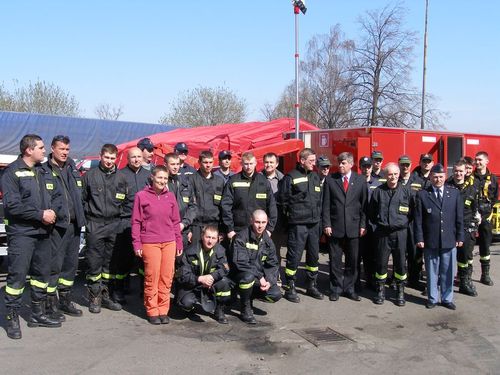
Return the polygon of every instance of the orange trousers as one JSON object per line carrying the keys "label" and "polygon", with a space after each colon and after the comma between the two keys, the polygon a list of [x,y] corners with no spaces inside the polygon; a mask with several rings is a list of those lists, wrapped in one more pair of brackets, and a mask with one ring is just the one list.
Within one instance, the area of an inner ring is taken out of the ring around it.
{"label": "orange trousers", "polygon": [[170,305],[170,291],[174,274],[176,247],[175,241],[169,242],[150,244],[143,244],[142,252],[142,256],[144,263],[144,302],[147,316],[151,316],[167,315]]}

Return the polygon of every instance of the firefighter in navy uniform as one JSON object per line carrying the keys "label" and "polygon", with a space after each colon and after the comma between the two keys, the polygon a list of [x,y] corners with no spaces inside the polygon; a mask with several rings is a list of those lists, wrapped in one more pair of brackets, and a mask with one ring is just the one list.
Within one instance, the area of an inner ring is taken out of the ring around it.
{"label": "firefighter in navy uniform", "polygon": [[477,292],[472,282],[473,262],[473,250],[476,240],[476,236],[479,224],[481,220],[481,216],[478,211],[477,203],[478,199],[478,192],[476,184],[466,182],[466,161],[462,159],[456,162],[453,166],[453,176],[447,182],[447,184],[456,188],[460,191],[461,197],[464,203],[464,211],[463,215],[464,225],[464,232],[465,230],[463,245],[457,248],[457,263],[459,282],[459,292],[471,296],[477,296]]}
{"label": "firefighter in navy uniform", "polygon": [[177,291],[177,302],[182,309],[186,311],[191,311],[196,303],[200,303],[202,290],[205,294],[215,297],[216,305],[214,316],[215,320],[222,324],[227,324],[228,322],[224,312],[224,305],[229,302],[231,297],[231,282],[227,277],[229,270],[228,262],[225,254],[225,250],[218,242],[218,226],[208,225],[202,229],[201,236],[201,240],[192,243],[183,253],[180,265],[176,271]]}
{"label": "firefighter in navy uniform", "polygon": [[8,271],[5,289],[5,303],[7,310],[7,334],[9,338],[18,339],[22,337],[19,321],[18,311],[22,306],[22,297],[27,275],[30,274],[31,298],[31,314],[28,321],[28,327],[61,327],[61,322],[46,315],[44,311],[51,266],[51,249],[50,234],[56,219],[57,208],[52,207],[53,194],[57,191],[55,188],[56,180],[42,169],[40,165],[45,156],[45,149],[42,139],[37,135],[29,134],[24,136],[20,142],[21,156],[9,165],[5,170],[2,177],[2,187],[8,248]]}
{"label": "firefighter in navy uniform", "polygon": [[306,251],[306,273],[307,279],[306,294],[317,299],[323,299],[323,295],[317,288],[317,283],[319,250],[322,191],[318,174],[313,171],[316,161],[316,156],[313,150],[308,147],[299,152],[299,162],[294,170],[290,171],[283,179],[280,192],[280,203],[288,222],[288,236],[285,273],[286,281],[284,298],[295,303],[301,302],[295,288],[296,274],[304,248]]}
{"label": "firefighter in navy uniform", "polygon": [[180,173],[181,160],[178,154],[174,153],[169,153],[164,156],[165,164],[168,170],[168,189],[175,195],[178,206],[181,219],[181,232],[183,239],[183,245],[185,249],[191,242],[192,236],[191,226],[198,214],[198,208],[196,203],[194,190],[191,181],[191,177]]}
{"label": "firefighter in navy uniform", "polygon": [[[81,229],[86,223],[82,199],[82,182],[80,174],[73,161],[69,156],[70,146],[70,138],[60,135],[53,138],[51,145],[52,152],[42,167],[58,181],[57,186],[61,190],[60,199],[62,211],[58,217],[51,237],[52,249],[52,267],[47,292],[47,310],[51,315],[65,321],[61,311],[68,315],[77,317],[82,316],[82,311],[75,306],[70,297],[78,266],[78,259],[80,247],[80,239]],[[59,294],[59,302],[57,294]]]}
{"label": "firefighter in navy uniform", "polygon": [[383,153],[380,151],[374,150],[371,155],[372,163],[372,177],[377,178],[380,182],[382,184],[386,182],[386,177],[384,174],[384,170],[382,167],[383,157]]}
{"label": "firefighter in navy uniform", "polygon": [[128,164],[116,173],[124,177],[127,183],[127,196],[124,203],[120,219],[121,223],[119,231],[117,235],[111,263],[112,274],[114,275],[113,286],[111,293],[113,300],[121,304],[126,303],[125,295],[125,282],[134,265],[136,259],[132,243],[131,226],[131,220],[134,201],[136,193],[142,190],[149,184],[152,172],[144,167],[144,158],[143,153],[139,147],[133,147],[128,150],[127,156]]}
{"label": "firefighter in navy uniform", "polygon": [[253,212],[257,209],[262,209],[267,213],[268,217],[267,229],[270,234],[274,229],[277,219],[277,207],[273,192],[270,184],[263,175],[255,170],[257,163],[255,156],[250,152],[244,152],[241,159],[242,167],[242,171],[232,176],[225,187],[221,204],[222,206],[222,220],[229,240],[239,231],[247,228]]}
{"label": "firefighter in navy uniform", "polygon": [[394,272],[394,277],[396,281],[397,291],[396,305],[405,306],[404,287],[407,278],[406,265],[407,235],[409,222],[413,212],[413,196],[409,189],[398,182],[400,170],[396,163],[388,163],[384,169],[387,182],[379,186],[373,193],[369,202],[368,215],[370,220],[375,226],[374,235],[377,243],[376,252],[376,270],[375,277],[377,285],[377,294],[374,300],[374,304],[383,304],[385,300],[385,284],[387,277],[388,263],[389,257],[392,253]]}
{"label": "firefighter in navy uniform", "polygon": [[222,177],[214,175],[213,170],[214,157],[211,151],[202,151],[199,156],[199,161],[200,167],[198,171],[190,177],[193,187],[198,210],[198,214],[194,220],[192,226],[192,242],[195,243],[201,239],[201,232],[203,227],[209,225],[219,228],[221,221],[221,203],[224,186],[224,181]]}
{"label": "firefighter in navy uniform", "polygon": [[496,176],[490,172],[487,166],[489,162],[488,154],[482,150],[475,155],[475,160],[476,168],[473,175],[475,181],[476,179],[479,194],[478,207],[482,218],[479,227],[479,236],[478,240],[480,255],[480,260],[482,272],[480,282],[485,285],[492,286],[493,282],[490,276],[490,247],[492,240],[492,230],[491,219],[493,207],[497,200],[498,196],[498,182]]}
{"label": "firefighter in navy uniform", "polygon": [[122,174],[118,174],[115,163],[118,151],[114,144],[104,144],[101,149],[99,165],[85,173],[83,180],[83,197],[85,213],[87,221],[87,250],[86,254],[88,266],[86,278],[89,295],[89,312],[94,313],[100,313],[101,306],[117,312],[122,308],[120,304],[112,300],[109,289],[113,276],[110,269],[110,265],[117,234],[120,228],[122,210],[127,198],[127,183],[125,178]]}
{"label": "firefighter in navy uniform", "polygon": [[249,324],[255,324],[257,323],[253,314],[252,305],[252,297],[259,296],[268,302],[277,302],[281,297],[281,291],[277,284],[279,268],[278,260],[274,244],[267,232],[268,218],[266,212],[260,209],[256,209],[252,215],[251,220],[251,225],[245,229],[237,233],[231,244],[230,275],[231,280],[237,284],[238,291],[240,295],[241,311],[241,320]]}

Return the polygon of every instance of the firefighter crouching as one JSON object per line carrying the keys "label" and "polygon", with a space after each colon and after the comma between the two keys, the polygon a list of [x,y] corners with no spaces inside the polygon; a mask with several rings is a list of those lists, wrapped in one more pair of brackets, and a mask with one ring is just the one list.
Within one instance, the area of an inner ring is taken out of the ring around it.
{"label": "firefighter crouching", "polygon": [[22,307],[22,297],[27,275],[30,274],[31,298],[31,313],[28,323],[28,327],[61,327],[61,322],[46,315],[44,311],[51,263],[51,249],[50,234],[56,219],[57,208],[52,208],[53,194],[57,182],[50,174],[43,171],[40,165],[45,156],[45,148],[42,140],[38,135],[28,134],[23,137],[20,142],[21,155],[5,169],[2,178],[3,199],[8,246],[8,272],[5,290],[5,302],[7,310],[7,336],[12,339],[20,339],[22,335],[20,327],[18,310]]}
{"label": "firefighter crouching", "polygon": [[472,179],[465,181],[466,169],[466,161],[460,160],[453,165],[453,176],[449,179],[448,184],[458,189],[464,204],[464,211],[463,218],[465,231],[463,245],[457,248],[457,260],[459,283],[459,292],[471,296],[477,296],[477,292],[472,282],[473,262],[473,249],[475,244],[478,227],[481,221],[481,216],[478,211],[477,202],[477,185]]}
{"label": "firefighter crouching", "polygon": [[84,187],[83,194],[84,208],[87,221],[87,254],[88,269],[86,277],[89,295],[89,312],[94,313],[100,313],[101,306],[117,312],[122,308],[120,304],[112,300],[110,296],[109,287],[113,277],[110,270],[110,266],[112,255],[120,225],[122,208],[126,201],[127,191],[126,179],[122,174],[118,174],[115,163],[118,150],[114,144],[104,144],[101,149],[99,166],[92,169],[85,174],[83,183]]}
{"label": "firefighter crouching", "polygon": [[216,305],[214,315],[215,320],[222,324],[227,324],[228,322],[224,312],[224,307],[229,301],[231,297],[231,281],[226,277],[229,271],[229,268],[225,253],[225,249],[218,243],[218,226],[208,225],[202,229],[200,240],[191,244],[183,253],[180,266],[176,271],[175,277],[177,282],[177,303],[184,310],[189,312],[193,310],[196,303],[200,303],[203,294],[213,299],[215,297]]}
{"label": "firefighter crouching", "polygon": [[374,304],[383,304],[385,299],[385,284],[387,277],[389,255],[392,253],[394,269],[394,277],[396,281],[397,289],[396,305],[405,306],[404,285],[407,277],[406,268],[406,258],[407,234],[409,222],[413,210],[412,195],[408,188],[398,183],[400,170],[396,163],[388,163],[384,169],[387,182],[375,189],[370,200],[368,212],[370,220],[375,226],[374,234],[377,242],[376,259],[376,271],[375,275],[377,294],[374,300]]}
{"label": "firefighter crouching", "polygon": [[230,277],[237,285],[238,291],[240,295],[241,309],[241,320],[249,324],[257,324],[252,309],[252,298],[255,296],[260,296],[268,302],[277,302],[281,297],[281,293],[277,284],[278,272],[278,260],[276,254],[275,247],[273,242],[267,233],[266,228],[268,221],[268,217],[264,210],[258,209],[253,212],[251,219],[251,225],[236,234],[231,244],[231,254]]}

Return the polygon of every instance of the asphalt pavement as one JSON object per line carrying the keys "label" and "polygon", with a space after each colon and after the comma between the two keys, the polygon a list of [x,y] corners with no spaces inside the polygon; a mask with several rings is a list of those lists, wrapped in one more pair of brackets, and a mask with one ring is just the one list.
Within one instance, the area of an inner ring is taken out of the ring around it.
{"label": "asphalt pavement", "polygon": [[[342,297],[337,302],[330,302],[327,297],[320,301],[301,294],[301,302],[295,305],[283,299],[274,305],[256,300],[254,306],[258,325],[249,327],[239,319],[236,306],[228,313],[229,325],[221,325],[202,312],[189,317],[174,307],[170,310],[171,321],[169,325],[153,326],[146,322],[139,294],[139,279],[133,277],[127,305],[119,312],[103,310],[101,314],[92,314],[88,312],[82,275],[78,277],[75,296],[85,313],[81,318],[68,317],[62,328],[27,328],[26,321],[29,310],[23,308],[21,322],[23,337],[20,341],[8,339],[4,330],[0,330],[0,369],[3,374],[189,374],[397,374],[500,374],[500,301],[499,296],[500,274],[500,243],[492,247],[491,275],[496,285],[489,287],[478,283],[480,273],[479,258],[476,247],[473,278],[479,294],[476,298],[455,293],[457,311],[452,311],[439,306],[431,310],[425,308],[425,297],[421,292],[407,288],[407,303],[404,308],[394,305],[395,291],[387,290],[388,299],[381,307],[372,303],[373,292],[365,289],[361,294],[362,302],[355,302]],[[328,287],[328,257],[321,255],[319,286],[325,293]],[[5,327],[5,308],[2,302],[0,309],[0,326]],[[5,273],[0,273],[1,298],[5,284]],[[29,302],[27,290],[24,302]]]}

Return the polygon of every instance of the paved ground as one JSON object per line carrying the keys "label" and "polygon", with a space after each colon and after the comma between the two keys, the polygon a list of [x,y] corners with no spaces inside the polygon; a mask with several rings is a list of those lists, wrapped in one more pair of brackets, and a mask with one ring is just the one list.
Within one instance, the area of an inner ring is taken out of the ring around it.
{"label": "paved ground", "polygon": [[[190,320],[173,308],[171,324],[162,326],[151,326],[144,320],[142,306],[139,300],[137,280],[133,281],[129,303],[122,312],[103,311],[100,315],[92,315],[85,309],[83,318],[68,318],[60,329],[28,328],[25,321],[28,310],[23,311],[22,329],[24,339],[15,341],[7,338],[4,332],[0,331],[0,366],[2,373],[67,374],[302,374],[368,374],[393,373],[416,374],[500,374],[500,302],[499,295],[500,275],[500,245],[494,245],[492,255],[492,275],[497,285],[489,287],[476,283],[479,296],[474,298],[456,294],[457,312],[440,307],[428,311],[424,305],[425,299],[418,291],[408,289],[407,307],[399,308],[390,300],[380,307],[370,302],[374,292],[365,291],[361,303],[341,298],[338,302],[318,301],[303,295],[301,304],[293,304],[283,300],[274,305],[257,301],[255,305],[259,324],[254,327],[247,326],[238,319],[237,310],[231,310],[229,325],[219,325],[208,316],[200,314],[198,319]],[[315,328],[321,331],[328,327],[345,336],[346,340],[315,345],[302,337],[298,331]],[[327,258],[322,256],[320,287],[327,287]],[[478,257],[476,253],[474,279],[479,279]],[[0,324],[5,327],[5,310],[2,303]],[[81,296],[77,302],[86,307],[86,300]],[[0,287],[5,286],[5,275],[1,274]],[[77,290],[84,291],[81,281]],[[388,295],[394,298],[394,292],[389,291]]]}

